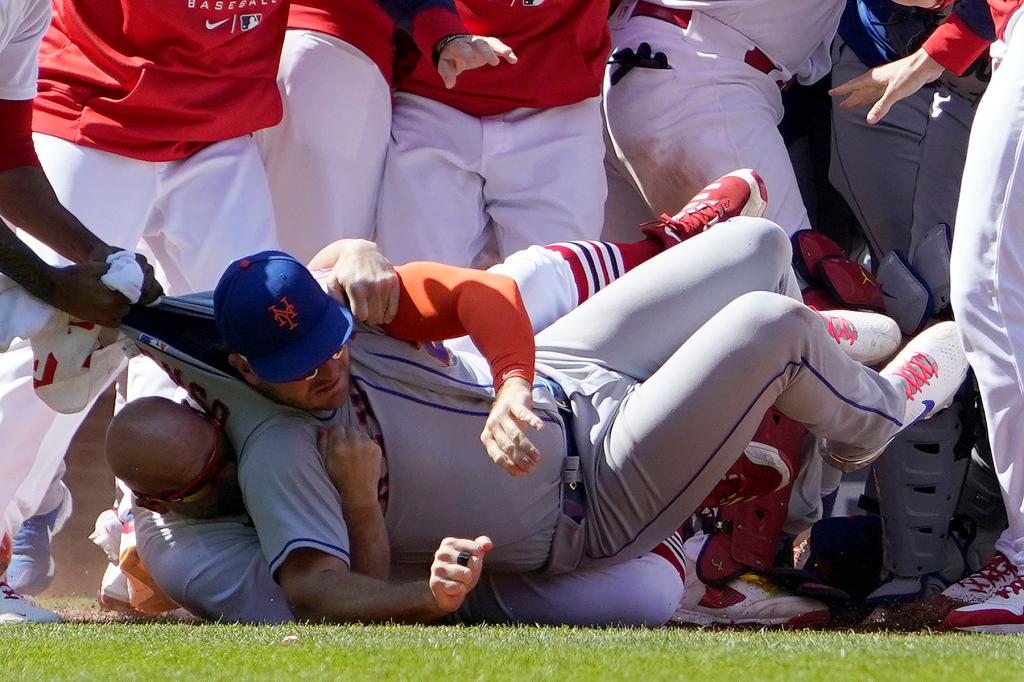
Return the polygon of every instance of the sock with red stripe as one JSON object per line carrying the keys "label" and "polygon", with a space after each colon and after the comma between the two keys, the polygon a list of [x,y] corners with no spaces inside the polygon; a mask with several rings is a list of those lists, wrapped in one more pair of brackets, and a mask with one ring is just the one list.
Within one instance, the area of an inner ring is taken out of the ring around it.
{"label": "sock with red stripe", "polygon": [[550,244],[546,248],[559,254],[569,265],[573,275],[578,293],[578,304],[583,302],[630,270],[661,252],[665,247],[657,240],[649,238],[638,242],[626,243],[595,241],[575,241]]}
{"label": "sock with red stripe", "polygon": [[685,567],[683,557],[683,546],[685,541],[682,532],[682,527],[650,551],[655,554],[662,557],[672,565],[677,571],[681,579],[685,584]]}

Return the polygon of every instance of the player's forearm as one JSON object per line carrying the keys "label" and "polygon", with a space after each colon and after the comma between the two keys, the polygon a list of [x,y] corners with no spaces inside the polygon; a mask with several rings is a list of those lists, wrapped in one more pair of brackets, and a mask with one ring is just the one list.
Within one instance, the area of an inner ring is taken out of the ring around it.
{"label": "player's forearm", "polygon": [[388,622],[423,623],[433,621],[445,615],[437,605],[426,581],[395,584],[362,575],[348,570],[343,566],[314,571],[301,578],[299,583],[282,581],[290,607],[297,619],[318,622],[348,623],[357,622],[365,623]]}
{"label": "player's forearm", "polygon": [[32,166],[24,166],[0,172],[0,213],[11,222],[73,262],[79,263],[105,255],[111,249],[60,204],[42,169]]}
{"label": "player's forearm", "polygon": [[374,500],[372,504],[363,507],[343,506],[343,514],[348,532],[351,546],[351,567],[353,572],[366,576],[383,580],[388,580],[390,569],[390,550],[387,533],[380,505]]}
{"label": "player's forearm", "polygon": [[0,272],[6,275],[23,287],[29,293],[47,303],[55,306],[55,283],[54,276],[56,269],[43,261],[6,225],[0,220]]}

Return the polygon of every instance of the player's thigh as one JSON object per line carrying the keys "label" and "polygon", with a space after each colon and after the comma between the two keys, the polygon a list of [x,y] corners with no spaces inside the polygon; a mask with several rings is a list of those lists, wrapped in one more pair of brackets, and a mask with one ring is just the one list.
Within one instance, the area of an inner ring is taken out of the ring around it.
{"label": "player's thigh", "polygon": [[[63,139],[37,133],[32,137],[41,164],[60,202],[96,235],[107,243],[125,248],[133,248],[140,238],[156,197],[155,164],[133,159],[75,144]],[[47,247],[36,248],[45,259],[53,261],[57,256]],[[41,246],[36,240],[26,239],[35,248]]]}
{"label": "player's thigh", "polygon": [[599,358],[604,366],[638,379],[649,377],[703,324],[732,300],[750,291],[783,291],[790,276],[791,247],[785,233],[777,226],[763,219],[740,218],[721,225],[657,256],[634,269],[540,333],[537,338],[538,353]]}
{"label": "player's thigh", "polygon": [[283,96],[284,116],[279,125],[256,134],[270,184],[282,248],[305,261],[328,242],[345,237],[371,238],[373,232],[380,185],[391,126],[391,92],[377,65],[358,50],[342,40],[315,31],[291,30],[287,31],[278,79]]}
{"label": "player's thigh", "polygon": [[489,220],[484,210],[483,180],[479,172],[482,161],[482,121],[439,103],[412,95],[398,95],[393,113],[391,140],[387,153],[378,204],[377,225],[377,243],[383,253],[396,264],[419,260],[428,260],[468,267],[484,247],[486,240],[484,230]]}
{"label": "player's thigh", "polygon": [[592,98],[575,104],[544,110],[513,111],[498,121],[486,122],[486,126],[501,125],[501,144],[495,149],[486,149],[484,193],[487,211],[494,222],[501,253],[506,255],[534,244],[543,244],[558,241],[598,238],[602,228],[607,186],[603,164],[605,150],[599,98]]}
{"label": "player's thigh", "polygon": [[504,574],[485,574],[460,611],[459,618],[462,622],[565,625],[595,627],[616,625],[654,627],[664,625],[677,609],[683,593],[683,585],[677,570],[663,558],[652,553],[616,565],[583,569],[561,575],[547,575],[532,573]]}
{"label": "player's thigh", "polygon": [[151,226],[163,232],[165,249],[193,292],[213,289],[226,266],[234,260],[253,253],[278,247],[271,199],[265,171],[252,136],[243,136],[211,145],[185,160],[177,162],[162,174],[157,205],[160,211],[158,224]]}
{"label": "player's thigh", "polygon": [[283,592],[271,576],[254,528],[234,521],[214,521],[165,527],[150,513],[143,512],[136,516],[136,530],[139,554],[147,570],[164,593],[187,610],[206,619],[230,622],[255,622],[270,623],[290,621],[294,619],[286,604]]}
{"label": "player's thigh", "polygon": [[697,192],[714,179],[739,168],[753,168],[760,173],[768,188],[769,202],[765,216],[790,232],[810,226],[786,147],[778,131],[779,95],[765,76],[742,64],[721,63],[718,71],[698,76],[687,71],[691,60],[683,59],[670,70],[635,69],[606,91],[607,126],[618,154],[632,171],[635,181],[655,214],[676,212]]}

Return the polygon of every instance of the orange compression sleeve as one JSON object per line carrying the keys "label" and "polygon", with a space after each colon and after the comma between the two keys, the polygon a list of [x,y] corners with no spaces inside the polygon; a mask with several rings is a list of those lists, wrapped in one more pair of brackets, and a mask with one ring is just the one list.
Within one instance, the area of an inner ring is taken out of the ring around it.
{"label": "orange compression sleeve", "polygon": [[400,282],[400,300],[395,320],[382,327],[389,335],[408,341],[437,341],[454,338],[468,334],[490,364],[496,391],[509,378],[518,376],[532,383],[534,376],[535,345],[531,324],[515,281],[506,276],[482,271],[424,262],[416,262],[396,267]]}

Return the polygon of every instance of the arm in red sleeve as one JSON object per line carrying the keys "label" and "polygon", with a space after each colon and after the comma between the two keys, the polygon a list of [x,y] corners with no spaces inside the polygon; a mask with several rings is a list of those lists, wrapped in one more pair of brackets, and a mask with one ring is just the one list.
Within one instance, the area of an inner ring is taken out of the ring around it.
{"label": "arm in red sleeve", "polygon": [[0,99],[0,172],[21,167],[40,167],[32,139],[32,122],[33,100],[4,100]]}
{"label": "arm in red sleeve", "polygon": [[932,33],[921,48],[933,59],[946,69],[960,75],[989,47],[990,42],[973,31],[958,15],[953,13]]}
{"label": "arm in red sleeve", "polygon": [[412,23],[412,37],[419,50],[429,59],[434,53],[434,49],[442,39],[448,36],[468,33],[456,11],[441,7],[437,7],[423,11],[415,17]]}
{"label": "arm in red sleeve", "polygon": [[459,337],[468,334],[490,364],[496,391],[509,378],[518,376],[532,383],[534,376],[535,344],[531,325],[515,281],[507,276],[432,263],[418,262],[396,267],[401,286],[398,312],[394,320],[382,328],[390,335],[408,341],[435,341]]}

